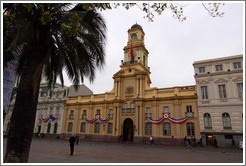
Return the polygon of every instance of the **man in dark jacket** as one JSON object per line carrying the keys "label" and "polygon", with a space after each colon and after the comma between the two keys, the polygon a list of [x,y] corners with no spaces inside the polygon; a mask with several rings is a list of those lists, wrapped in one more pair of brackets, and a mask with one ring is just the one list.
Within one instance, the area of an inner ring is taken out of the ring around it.
{"label": "man in dark jacket", "polygon": [[75,139],[74,135],[71,135],[70,139],[69,137],[70,147],[70,151],[71,151],[70,155],[73,155],[74,148],[74,144],[76,141],[76,137]]}

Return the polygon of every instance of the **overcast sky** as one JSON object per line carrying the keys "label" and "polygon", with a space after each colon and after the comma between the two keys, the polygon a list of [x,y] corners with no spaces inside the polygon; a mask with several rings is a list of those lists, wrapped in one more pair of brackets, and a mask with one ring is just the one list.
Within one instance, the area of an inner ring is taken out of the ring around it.
{"label": "overcast sky", "polygon": [[[120,70],[121,61],[124,57],[123,47],[127,45],[128,36],[127,32],[135,22],[142,26],[145,36],[145,46],[149,52],[148,61],[151,73],[150,77],[152,82],[151,87],[164,88],[179,86],[195,85],[193,62],[197,61],[216,58],[236,55],[244,53],[244,22],[243,9],[244,7],[242,3],[227,3],[221,7],[221,11],[225,12],[224,17],[215,18],[211,17],[203,7],[201,3],[179,3],[187,6],[184,9],[184,13],[187,17],[187,21],[180,22],[172,17],[171,13],[166,11],[160,16],[156,15],[153,23],[143,18],[144,14],[137,6],[128,10],[121,8],[114,9],[101,12],[106,22],[107,28],[106,61],[103,71],[97,70],[96,77],[92,84],[86,78],[84,84],[93,91],[94,94],[104,93],[113,89],[114,80],[113,75]],[[65,80],[65,85],[69,86],[72,83],[68,80]]]}

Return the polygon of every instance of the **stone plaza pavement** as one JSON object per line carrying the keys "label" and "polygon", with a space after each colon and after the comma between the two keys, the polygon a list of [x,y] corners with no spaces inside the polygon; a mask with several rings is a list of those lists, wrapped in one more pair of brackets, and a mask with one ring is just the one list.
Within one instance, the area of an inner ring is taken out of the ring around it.
{"label": "stone plaza pavement", "polygon": [[[80,141],[78,146],[75,143],[75,151],[73,156],[70,155],[69,142],[66,140],[58,140],[38,139],[34,138],[31,146],[29,158],[29,163],[79,163],[83,164],[90,163],[104,163],[102,164],[111,163],[156,163],[223,163],[243,163],[243,150],[236,148],[225,148],[203,147],[194,147],[163,145],[154,145],[142,144],[126,143],[84,142]],[[5,137],[4,142],[3,151],[3,156],[5,153],[7,139]]]}

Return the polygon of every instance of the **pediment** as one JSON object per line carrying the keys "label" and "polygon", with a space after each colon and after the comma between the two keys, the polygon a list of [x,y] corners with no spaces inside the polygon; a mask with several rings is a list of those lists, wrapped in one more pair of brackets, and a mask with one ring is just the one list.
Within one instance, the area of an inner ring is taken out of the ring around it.
{"label": "pediment", "polygon": [[220,83],[224,83],[228,82],[228,80],[221,78],[219,79],[218,79],[214,81],[216,84]]}
{"label": "pediment", "polygon": [[118,77],[124,74],[125,72],[125,70],[123,69],[119,71],[113,75],[113,78]]}
{"label": "pediment", "polygon": [[209,81],[207,80],[200,80],[195,82],[200,85],[205,85],[209,84]]}
{"label": "pediment", "polygon": [[237,78],[233,79],[233,82],[243,82],[243,77],[235,77]]}

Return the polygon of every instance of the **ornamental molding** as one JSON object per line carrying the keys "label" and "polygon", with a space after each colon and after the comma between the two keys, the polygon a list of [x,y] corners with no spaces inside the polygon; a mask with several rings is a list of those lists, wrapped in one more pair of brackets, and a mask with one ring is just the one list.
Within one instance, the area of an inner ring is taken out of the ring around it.
{"label": "ornamental molding", "polygon": [[243,77],[236,77],[236,78],[231,81],[235,82],[243,82]]}
{"label": "ornamental molding", "polygon": [[209,84],[209,80],[198,80],[197,79],[196,84],[201,85],[205,85]]}
{"label": "ornamental molding", "polygon": [[216,84],[223,83],[227,83],[228,81],[228,80],[220,78],[214,81]]}

